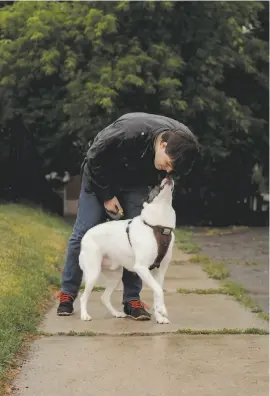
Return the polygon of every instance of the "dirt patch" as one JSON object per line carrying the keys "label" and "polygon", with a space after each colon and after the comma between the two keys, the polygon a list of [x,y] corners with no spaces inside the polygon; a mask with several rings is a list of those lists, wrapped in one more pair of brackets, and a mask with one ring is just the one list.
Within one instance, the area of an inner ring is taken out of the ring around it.
{"label": "dirt patch", "polygon": [[230,278],[240,284],[247,289],[250,295],[259,306],[263,309],[265,313],[269,313],[269,229],[265,227],[264,228],[258,227],[259,228],[219,229],[212,230],[208,229],[192,229],[193,235],[192,240],[201,246],[201,253],[209,256],[223,263],[230,270]]}

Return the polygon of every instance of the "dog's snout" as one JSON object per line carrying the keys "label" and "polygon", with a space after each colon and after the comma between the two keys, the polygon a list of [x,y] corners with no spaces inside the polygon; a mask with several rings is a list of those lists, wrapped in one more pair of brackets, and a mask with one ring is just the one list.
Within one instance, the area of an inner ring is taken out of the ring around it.
{"label": "dog's snout", "polygon": [[165,184],[172,185],[173,183],[172,179],[170,177],[166,177],[165,182]]}

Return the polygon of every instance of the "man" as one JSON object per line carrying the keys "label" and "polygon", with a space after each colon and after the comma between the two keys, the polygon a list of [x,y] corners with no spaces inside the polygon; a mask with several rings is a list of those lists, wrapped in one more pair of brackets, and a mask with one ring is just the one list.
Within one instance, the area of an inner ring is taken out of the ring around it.
{"label": "man", "polygon": [[[97,134],[89,149],[83,165],[82,185],[79,200],[77,218],[69,241],[66,260],[62,277],[62,289],[60,293],[60,303],[57,310],[59,316],[71,315],[73,311],[73,303],[78,293],[82,278],[82,272],[78,263],[81,240],[86,231],[105,220],[105,207],[108,211],[115,212],[123,210],[126,218],[133,218],[140,214],[143,202],[147,197],[149,189],[159,183],[166,173],[179,172],[184,175],[190,170],[199,147],[197,139],[187,127],[175,120],[163,116],[144,113],[127,113]],[[124,312],[136,320],[143,320],[150,319],[150,314],[145,310],[145,306],[140,300],[140,294],[142,287],[142,282],[138,275],[123,269],[123,275],[122,279],[124,287],[123,298]]]}

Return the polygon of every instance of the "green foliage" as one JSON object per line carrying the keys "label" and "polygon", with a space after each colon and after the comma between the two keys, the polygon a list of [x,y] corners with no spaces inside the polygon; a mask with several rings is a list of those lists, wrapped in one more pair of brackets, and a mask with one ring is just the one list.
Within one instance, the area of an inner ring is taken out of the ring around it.
{"label": "green foliage", "polygon": [[[144,111],[171,116],[187,124],[198,136],[204,148],[201,165],[181,186],[199,186],[201,200],[208,201],[211,194],[225,195],[231,182],[234,193],[231,199],[236,200],[250,188],[252,170],[256,162],[261,164],[267,177],[268,109],[268,39],[265,34],[268,4],[261,2],[32,2],[17,2],[0,10],[0,93],[2,100],[0,111],[0,124],[7,143],[14,126],[21,123],[34,139],[37,148],[44,159],[44,170],[67,170],[77,172],[87,143],[98,131],[123,113],[131,111]],[[9,148],[6,143],[1,149],[1,161]]]}

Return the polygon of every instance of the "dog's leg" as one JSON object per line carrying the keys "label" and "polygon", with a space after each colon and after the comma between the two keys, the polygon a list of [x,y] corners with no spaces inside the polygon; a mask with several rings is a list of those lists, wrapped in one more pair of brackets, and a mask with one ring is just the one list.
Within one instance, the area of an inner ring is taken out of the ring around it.
{"label": "dog's leg", "polygon": [[159,283],[155,280],[150,271],[148,267],[146,267],[138,263],[136,263],[133,270],[137,273],[144,282],[153,290],[154,300],[154,311],[155,317],[157,322],[161,324],[168,324],[169,322],[168,318],[162,315],[164,304],[164,295],[163,290]]}
{"label": "dog's leg", "polygon": [[[163,291],[164,280],[166,272],[171,261],[172,255],[172,248],[173,244],[171,244],[171,246],[168,251],[161,263],[159,268],[154,270],[155,271],[153,275],[154,278],[162,288]],[[168,318],[168,313],[166,308],[165,303],[163,305],[159,305],[160,303],[158,297],[154,292],[154,305],[156,310],[161,313],[164,317]]]}
{"label": "dog's leg", "polygon": [[110,276],[110,278],[106,278],[106,288],[104,292],[101,297],[101,299],[103,303],[113,316],[117,318],[121,318],[126,317],[126,314],[122,311],[118,311],[112,306],[111,302],[111,298],[112,294],[117,287],[121,280],[121,278],[122,270],[121,272],[117,270],[115,271],[111,271]]}
{"label": "dog's leg", "polygon": [[[166,308],[164,300],[163,299],[163,304],[159,297],[155,292],[153,292],[154,302],[154,307],[160,314],[166,318],[168,318],[168,315],[167,308]],[[162,267],[161,267],[158,269],[156,269],[154,274],[153,275],[154,279],[156,280],[163,290],[164,280],[165,274],[168,267],[168,265],[166,265],[166,268]]]}
{"label": "dog's leg", "polygon": [[87,251],[81,251],[79,258],[80,267],[83,271],[85,279],[85,288],[83,293],[80,299],[81,309],[81,320],[92,320],[91,316],[87,313],[87,303],[91,292],[99,276],[101,268],[101,261],[102,257],[97,249],[91,249],[91,253],[88,248]]}

